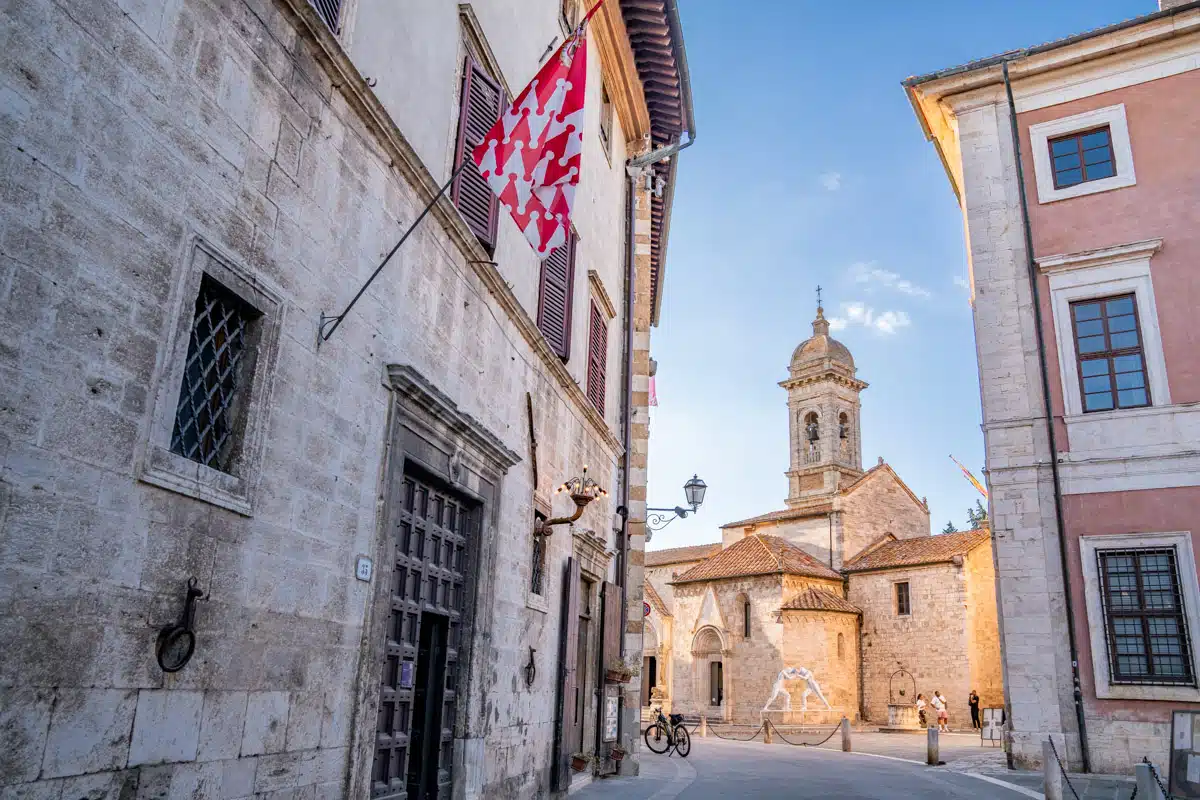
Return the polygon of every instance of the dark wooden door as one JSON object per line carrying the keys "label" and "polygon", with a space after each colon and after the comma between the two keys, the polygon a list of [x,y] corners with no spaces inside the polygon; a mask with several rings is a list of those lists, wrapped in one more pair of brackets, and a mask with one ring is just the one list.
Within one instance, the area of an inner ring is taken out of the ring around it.
{"label": "dark wooden door", "polygon": [[[390,496],[394,561],[381,684],[371,796],[377,800],[411,800],[450,795],[452,748],[457,696],[457,672],[462,616],[472,582],[467,578],[478,529],[479,508],[415,467],[408,464]],[[422,708],[417,714],[418,691]]]}
{"label": "dark wooden door", "polygon": [[558,706],[556,715],[555,748],[552,775],[553,790],[564,791],[569,788],[571,779],[570,757],[573,752],[571,731],[573,722],[577,681],[576,668],[578,639],[580,566],[576,558],[567,558],[563,588],[563,612],[559,659],[560,670],[559,679]]}

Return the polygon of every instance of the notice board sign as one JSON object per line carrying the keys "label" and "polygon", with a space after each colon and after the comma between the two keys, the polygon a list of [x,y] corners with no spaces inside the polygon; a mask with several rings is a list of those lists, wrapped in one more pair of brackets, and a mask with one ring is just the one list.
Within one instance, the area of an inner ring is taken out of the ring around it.
{"label": "notice board sign", "polygon": [[998,707],[989,707],[981,709],[981,741],[986,742],[1003,743],[1004,709]]}
{"label": "notice board sign", "polygon": [[603,742],[616,741],[618,733],[619,701],[619,686],[615,685],[605,685],[603,728]]}
{"label": "notice board sign", "polygon": [[1182,711],[1174,711],[1172,722],[1172,742],[1169,771],[1169,785],[1168,790],[1173,796],[1181,798],[1200,798],[1200,712]]}

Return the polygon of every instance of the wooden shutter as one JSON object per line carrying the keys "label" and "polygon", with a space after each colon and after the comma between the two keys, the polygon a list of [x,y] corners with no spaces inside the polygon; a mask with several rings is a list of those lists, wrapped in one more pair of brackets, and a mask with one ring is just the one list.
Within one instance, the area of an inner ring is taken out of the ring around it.
{"label": "wooden shutter", "polygon": [[606,581],[603,585],[603,625],[602,648],[602,662],[605,670],[611,662],[620,657],[622,629],[622,601],[620,587],[616,584]]}
{"label": "wooden shutter", "polygon": [[566,243],[555,249],[542,262],[539,288],[538,325],[551,348],[564,362],[570,357],[573,286],[576,255],[576,238],[573,233]]}
{"label": "wooden shutter", "polygon": [[591,305],[587,377],[587,396],[595,408],[603,415],[605,411],[607,353],[607,320],[594,300]]}
{"label": "wooden shutter", "polygon": [[[504,106],[504,93],[498,83],[492,79],[474,59],[468,56],[464,69],[464,77],[461,99],[459,125],[454,162],[455,169],[467,158],[499,118]],[[451,199],[472,231],[490,252],[495,246],[499,203],[496,197],[473,163],[466,166],[455,180],[451,188]]]}
{"label": "wooden shutter", "polygon": [[579,560],[568,557],[565,572],[565,582],[563,588],[563,615],[559,659],[560,668],[559,699],[556,717],[555,748],[552,783],[555,791],[564,791],[569,788],[571,780],[570,758],[572,754],[567,734],[568,726],[573,718],[575,706],[574,698],[577,679],[577,666],[580,572]]}

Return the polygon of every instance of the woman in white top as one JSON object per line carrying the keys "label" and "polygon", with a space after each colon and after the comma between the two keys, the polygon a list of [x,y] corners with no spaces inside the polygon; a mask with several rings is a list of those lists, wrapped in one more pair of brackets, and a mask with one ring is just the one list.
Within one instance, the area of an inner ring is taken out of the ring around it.
{"label": "woman in white top", "polygon": [[939,731],[948,732],[948,714],[946,708],[946,702],[944,696],[942,696],[939,690],[935,690],[931,703],[937,711],[938,727]]}
{"label": "woman in white top", "polygon": [[916,700],[916,706],[919,719],[919,723],[922,728],[927,727],[926,710],[927,703],[923,696],[923,694],[919,693]]}

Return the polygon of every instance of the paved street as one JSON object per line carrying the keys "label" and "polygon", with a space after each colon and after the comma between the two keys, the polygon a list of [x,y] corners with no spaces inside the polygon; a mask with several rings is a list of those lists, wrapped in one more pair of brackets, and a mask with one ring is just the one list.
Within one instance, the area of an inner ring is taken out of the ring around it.
{"label": "paved street", "polygon": [[[844,754],[838,750],[736,742],[696,738],[689,759],[644,754],[642,776],[595,782],[572,795],[580,800],[619,798],[623,800],[667,800],[678,797],[694,800],[736,797],[775,798],[841,798],[845,800],[881,800],[916,797],[932,800],[1008,800],[1041,795],[1005,788],[977,777],[945,768],[935,769],[896,758],[863,753]],[[912,739],[914,745],[919,737],[891,737],[895,739]],[[897,748],[909,743],[896,741]]]}

